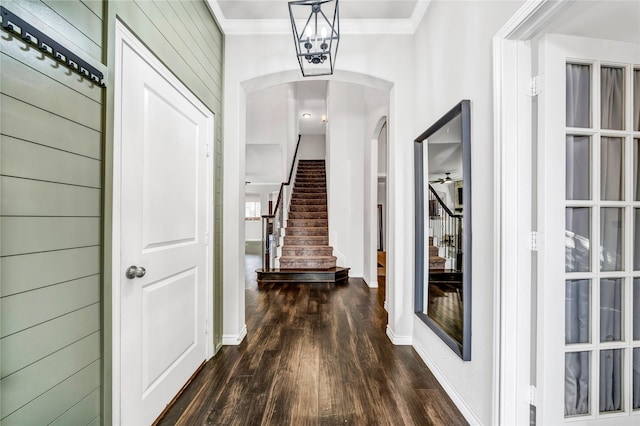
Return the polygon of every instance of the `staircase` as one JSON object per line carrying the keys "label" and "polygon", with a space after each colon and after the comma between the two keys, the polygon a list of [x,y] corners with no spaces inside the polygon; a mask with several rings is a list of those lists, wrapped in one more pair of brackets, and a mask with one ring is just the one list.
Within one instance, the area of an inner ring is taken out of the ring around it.
{"label": "staircase", "polygon": [[324,160],[299,160],[294,188],[292,193],[281,256],[279,260],[281,270],[289,269],[326,270],[336,267],[336,257],[332,255],[333,249],[328,243],[328,223],[325,164]]}
{"label": "staircase", "polygon": [[439,249],[433,243],[433,237],[429,237],[429,271],[444,271],[445,267],[446,259],[439,256],[438,253]]}
{"label": "staircase", "polygon": [[268,268],[256,270],[258,287],[267,285],[331,283],[339,284],[347,282],[350,268],[336,266],[336,257],[332,255],[333,249],[328,243],[328,226],[325,164],[324,160],[300,160],[292,193],[279,261],[279,268],[272,269]]}

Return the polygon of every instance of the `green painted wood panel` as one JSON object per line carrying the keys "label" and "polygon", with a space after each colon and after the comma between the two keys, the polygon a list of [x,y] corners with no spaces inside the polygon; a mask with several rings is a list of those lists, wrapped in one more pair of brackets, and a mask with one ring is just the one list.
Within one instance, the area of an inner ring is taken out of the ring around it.
{"label": "green painted wood panel", "polygon": [[66,314],[94,304],[100,302],[100,279],[98,275],[87,277],[10,296],[0,299],[2,322],[0,326],[1,338],[26,329],[60,317]]}
{"label": "green painted wood panel", "polygon": [[3,36],[10,37],[10,40],[0,39],[0,44],[2,52],[8,57],[12,58],[58,82],[67,87],[99,103],[101,102],[101,91],[96,89],[95,85],[92,81],[80,78],[76,73],[70,72],[66,67],[62,66],[55,60],[48,56],[43,55],[36,47],[29,43],[25,42],[18,37],[3,33]]}
{"label": "green painted wood panel", "polygon": [[100,218],[66,217],[0,217],[0,255],[5,256],[65,249],[100,245]]}
{"label": "green painted wood panel", "polygon": [[0,136],[0,150],[2,157],[0,161],[0,169],[3,175],[17,177],[21,177],[46,181],[97,188],[101,188],[101,161],[77,155],[40,145],[27,142],[6,136]]}
{"label": "green painted wood panel", "polygon": [[88,7],[78,7],[77,2],[53,0],[42,0],[43,3],[52,10],[64,20],[73,24],[74,27],[98,46],[102,46],[102,20],[95,15]]}
{"label": "green painted wood panel", "polygon": [[[0,42],[0,159],[0,356],[0,424],[5,425],[49,424],[55,420],[60,424],[86,424],[93,421],[100,423],[102,325],[101,274],[102,172],[103,90],[17,38],[3,32]],[[103,70],[103,2],[88,0],[2,0],[3,5],[87,61]]]}
{"label": "green painted wood panel", "polygon": [[[100,274],[101,253],[99,245],[74,249],[61,250],[0,258],[0,297],[5,297],[10,295],[60,283],[83,277]],[[30,271],[26,275],[24,271]]]}
{"label": "green painted wood panel", "polygon": [[201,13],[204,11],[206,17],[209,13],[204,4],[196,2],[169,2],[177,15],[182,17],[183,24],[187,27],[192,27],[197,31],[191,31],[194,36],[194,40],[202,52],[206,53],[216,72],[220,74],[222,69],[221,44],[221,35],[219,31],[203,19]]}
{"label": "green painted wood panel", "polygon": [[[202,48],[206,46],[201,33],[193,24],[184,8],[177,3],[174,5],[169,2],[158,1],[153,3],[154,8],[148,7],[147,16],[156,15],[162,17],[163,21],[158,24],[167,31],[172,31],[176,33],[170,37],[176,48],[199,76],[207,76],[206,80],[202,77],[208,84],[213,84],[219,90],[220,76],[220,62],[211,61],[212,56],[207,54]],[[187,18],[190,25],[184,25]],[[146,3],[140,3],[141,7]]]}
{"label": "green painted wood panel", "polygon": [[[45,425],[63,415],[88,395],[92,394],[100,385],[100,361],[96,360],[87,366],[72,374],[68,378],[41,394],[6,417],[2,421],[2,426]],[[98,418],[99,425],[99,409],[94,416]],[[70,426],[76,426],[72,423],[66,424]],[[90,343],[95,345],[95,340]],[[69,355],[69,351],[63,355]]]}
{"label": "green painted wood panel", "polygon": [[90,394],[71,408],[49,425],[50,426],[87,425],[92,422],[96,415],[96,413],[100,413],[100,401],[101,395],[99,389],[96,389]]}
{"label": "green painted wood panel", "polygon": [[[102,47],[77,29],[78,23],[68,21],[39,0],[3,0],[3,5],[30,24],[38,28],[46,34],[54,39],[64,46],[75,51],[74,53],[83,56],[89,55],[86,61],[93,60],[101,61],[102,57]],[[70,7],[86,7],[77,0],[62,0],[72,4]]]}
{"label": "green painted wood panel", "polygon": [[104,11],[103,4],[102,0],[81,0],[81,3],[86,7],[92,11],[102,22],[103,19]]}
{"label": "green painted wood panel", "polygon": [[49,354],[59,350],[99,330],[100,326],[100,306],[98,302],[94,304],[58,317],[2,339],[1,353],[2,361],[0,368],[0,378],[3,378],[45,357]]}
{"label": "green painted wood panel", "polygon": [[2,192],[0,206],[0,214],[7,216],[83,216],[100,217],[101,213],[100,205],[101,195],[101,189],[83,187],[18,178],[0,177],[0,188]]}
{"label": "green painted wood panel", "polygon": [[[0,416],[4,423],[4,417],[13,413],[36,398],[64,381],[96,361],[100,359],[100,333],[97,332],[85,338],[56,352],[41,360],[19,371],[0,380]],[[48,417],[56,418],[55,413],[49,412]],[[63,398],[63,395],[58,395],[57,398]]]}
{"label": "green painted wood panel", "polygon": [[[95,130],[101,131],[101,104],[63,85],[57,81],[44,75],[40,72],[19,62],[3,52],[0,56],[0,65],[2,69],[0,76],[0,89],[2,93],[58,115]],[[43,96],[46,92],[47,96]]]}
{"label": "green painted wood panel", "polygon": [[[133,31],[149,48],[197,97],[211,109],[213,104],[222,99],[221,90],[206,83],[211,80],[207,74],[200,75],[195,72],[187,58],[182,57],[182,52],[178,50],[178,46],[184,45],[178,40],[167,38],[176,35],[175,31],[170,27],[162,27],[146,15],[147,10],[155,20],[163,18],[157,8],[153,5],[154,1],[145,1],[139,2],[129,1],[127,2],[114,2],[108,4]],[[211,25],[215,25],[212,19]],[[212,109],[215,113],[219,111]]]}
{"label": "green painted wood panel", "polygon": [[74,122],[21,101],[4,95],[0,95],[0,121],[2,125],[0,129],[1,134],[34,143],[99,160],[102,156],[101,148],[102,144],[100,132],[78,124]]}

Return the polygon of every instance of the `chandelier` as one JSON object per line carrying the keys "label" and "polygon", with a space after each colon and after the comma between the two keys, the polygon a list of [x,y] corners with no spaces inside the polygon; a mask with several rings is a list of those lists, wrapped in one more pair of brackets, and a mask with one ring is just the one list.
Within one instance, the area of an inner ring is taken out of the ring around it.
{"label": "chandelier", "polygon": [[295,0],[288,3],[298,63],[304,77],[327,75],[332,75],[339,42],[339,23],[338,0]]}

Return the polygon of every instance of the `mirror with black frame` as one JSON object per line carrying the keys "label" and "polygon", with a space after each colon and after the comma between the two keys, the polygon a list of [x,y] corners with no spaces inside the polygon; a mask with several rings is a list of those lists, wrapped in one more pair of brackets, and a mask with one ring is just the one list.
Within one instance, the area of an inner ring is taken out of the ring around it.
{"label": "mirror with black frame", "polygon": [[456,353],[465,361],[471,360],[471,165],[470,142],[470,100],[463,100],[414,140],[415,185],[415,313],[425,323]]}

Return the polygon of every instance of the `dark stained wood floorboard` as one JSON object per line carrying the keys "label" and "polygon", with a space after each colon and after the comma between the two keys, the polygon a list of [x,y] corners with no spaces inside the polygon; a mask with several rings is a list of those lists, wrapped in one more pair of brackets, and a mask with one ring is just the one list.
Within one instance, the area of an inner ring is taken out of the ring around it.
{"label": "dark stained wood floorboard", "polygon": [[379,303],[378,290],[368,288],[361,279],[350,279],[345,285],[321,284],[267,284],[260,288],[254,286],[246,290],[247,336],[240,346],[225,346],[201,371],[160,421],[160,425],[413,425],[463,425],[467,423],[412,347],[393,345],[386,336],[386,313]]}

